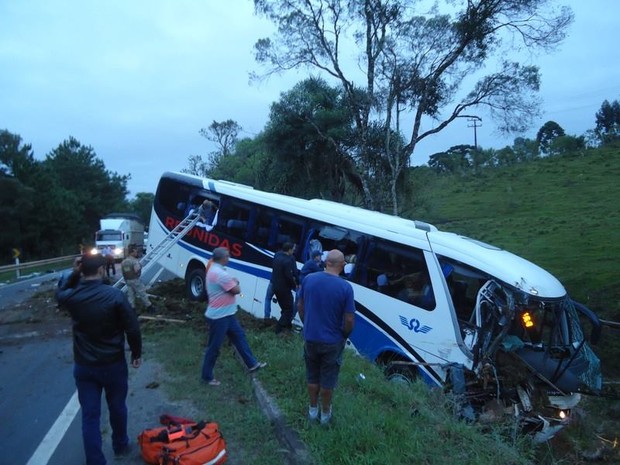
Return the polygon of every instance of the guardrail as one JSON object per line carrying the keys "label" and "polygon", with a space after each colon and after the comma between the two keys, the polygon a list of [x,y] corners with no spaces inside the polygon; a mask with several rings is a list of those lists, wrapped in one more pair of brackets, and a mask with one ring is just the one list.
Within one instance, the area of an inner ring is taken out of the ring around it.
{"label": "guardrail", "polygon": [[72,255],[42,260],[28,262],[9,265],[0,266],[0,273],[5,272],[9,272],[14,271],[18,273],[18,277],[21,271],[41,266],[54,264],[59,263],[65,261],[71,260],[80,255],[74,254],[76,255]]}

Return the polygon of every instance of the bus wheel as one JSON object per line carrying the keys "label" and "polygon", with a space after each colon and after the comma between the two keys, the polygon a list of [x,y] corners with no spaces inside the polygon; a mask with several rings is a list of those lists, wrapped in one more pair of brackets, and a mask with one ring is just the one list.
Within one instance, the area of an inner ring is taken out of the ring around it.
{"label": "bus wheel", "polygon": [[204,269],[200,268],[196,268],[189,271],[186,277],[186,292],[190,300],[195,301],[207,301],[206,286],[206,280],[205,273]]}
{"label": "bus wheel", "polygon": [[412,383],[418,376],[418,371],[416,367],[412,365],[401,362],[392,362],[385,367],[384,372],[386,379],[391,382],[398,384],[408,385]]}

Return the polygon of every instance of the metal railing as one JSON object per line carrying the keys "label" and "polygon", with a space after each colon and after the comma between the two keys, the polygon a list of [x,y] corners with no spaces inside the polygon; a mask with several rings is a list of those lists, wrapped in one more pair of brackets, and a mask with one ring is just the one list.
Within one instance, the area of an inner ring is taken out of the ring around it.
{"label": "metal railing", "polygon": [[16,271],[19,274],[21,271],[42,266],[54,264],[72,260],[79,255],[78,254],[65,256],[35,261],[20,263],[9,265],[0,266],[0,273]]}

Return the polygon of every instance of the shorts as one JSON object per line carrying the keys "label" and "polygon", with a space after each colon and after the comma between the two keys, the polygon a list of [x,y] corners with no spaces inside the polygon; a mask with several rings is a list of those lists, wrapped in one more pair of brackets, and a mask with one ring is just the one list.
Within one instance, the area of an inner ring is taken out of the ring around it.
{"label": "shorts", "polygon": [[308,384],[318,384],[321,388],[328,389],[333,389],[336,387],[339,373],[342,362],[345,345],[345,341],[335,344],[331,344],[316,342],[310,342],[306,341],[304,347],[304,357],[306,365],[306,378]]}

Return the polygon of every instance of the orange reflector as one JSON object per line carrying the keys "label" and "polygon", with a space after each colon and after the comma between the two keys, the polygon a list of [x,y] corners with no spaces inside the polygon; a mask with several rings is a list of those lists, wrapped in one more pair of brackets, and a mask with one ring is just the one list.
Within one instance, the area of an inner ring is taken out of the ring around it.
{"label": "orange reflector", "polygon": [[523,312],[522,319],[523,323],[526,328],[530,328],[534,326],[534,323],[529,312],[525,312],[524,314]]}

